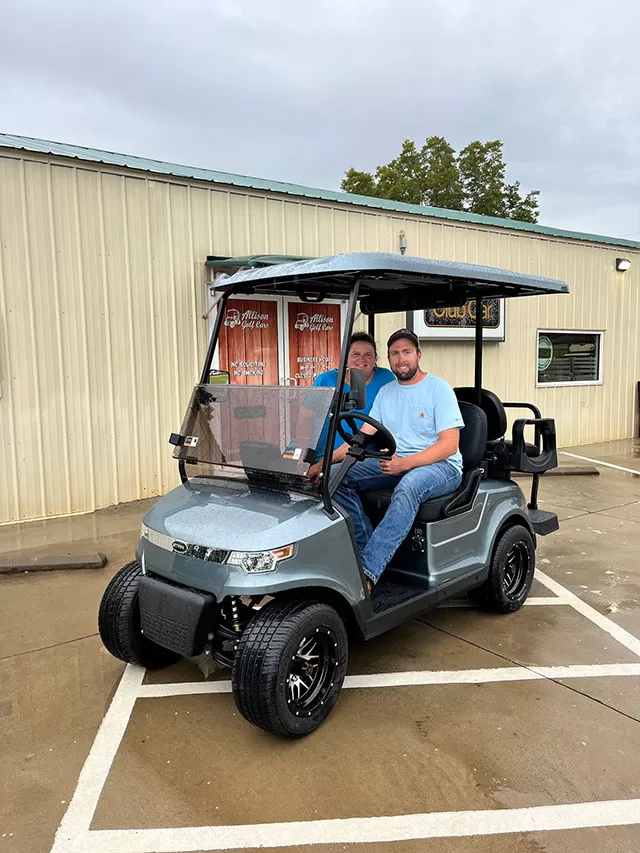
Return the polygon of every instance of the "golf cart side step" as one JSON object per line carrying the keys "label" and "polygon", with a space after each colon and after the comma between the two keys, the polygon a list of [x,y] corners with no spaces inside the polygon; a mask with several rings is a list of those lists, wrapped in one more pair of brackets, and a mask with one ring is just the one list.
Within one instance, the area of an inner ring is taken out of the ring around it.
{"label": "golf cart side step", "polygon": [[536,534],[544,536],[559,530],[559,524],[557,514],[548,511],[537,509],[529,509],[528,514],[534,530]]}
{"label": "golf cart side step", "polygon": [[378,614],[398,605],[403,604],[415,598],[425,595],[426,591],[424,588],[392,583],[382,580],[374,587],[372,598],[372,603],[375,614]]}

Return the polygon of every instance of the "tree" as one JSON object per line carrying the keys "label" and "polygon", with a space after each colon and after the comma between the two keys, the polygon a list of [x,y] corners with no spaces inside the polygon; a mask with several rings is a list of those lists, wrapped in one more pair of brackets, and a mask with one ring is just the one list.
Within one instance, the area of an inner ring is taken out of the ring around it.
{"label": "tree", "polygon": [[342,191],[392,200],[532,222],[538,222],[538,191],[531,191],[525,196],[521,196],[519,180],[510,184],[506,182],[506,173],[501,140],[471,142],[456,156],[455,150],[444,137],[430,136],[419,150],[413,140],[405,140],[399,155],[387,164],[377,167],[374,174],[350,168],[341,183]]}
{"label": "tree", "polygon": [[424,162],[427,173],[426,177],[428,204],[432,206],[459,210],[463,210],[463,186],[455,152],[452,146],[442,137],[433,136],[427,139],[423,148],[425,155]]}

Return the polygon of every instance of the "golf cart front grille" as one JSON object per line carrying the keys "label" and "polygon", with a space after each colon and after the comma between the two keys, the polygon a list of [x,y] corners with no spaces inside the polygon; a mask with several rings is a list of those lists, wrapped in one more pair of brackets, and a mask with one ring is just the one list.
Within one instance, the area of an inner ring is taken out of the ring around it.
{"label": "golf cart front grille", "polygon": [[165,550],[179,554],[192,557],[214,563],[224,563],[229,555],[229,550],[190,543],[175,538],[159,532],[145,526],[143,526],[142,533],[142,537],[146,539],[151,543]]}

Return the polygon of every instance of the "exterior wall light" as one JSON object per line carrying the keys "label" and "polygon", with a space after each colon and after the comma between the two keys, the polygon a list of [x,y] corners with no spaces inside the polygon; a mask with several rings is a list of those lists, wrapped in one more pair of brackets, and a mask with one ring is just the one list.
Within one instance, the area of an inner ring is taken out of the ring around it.
{"label": "exterior wall light", "polygon": [[407,240],[404,232],[400,232],[399,239],[399,243],[400,252],[403,256],[407,247]]}
{"label": "exterior wall light", "polygon": [[631,261],[627,259],[623,258],[616,258],[616,270],[619,272],[624,272],[628,270],[631,265]]}

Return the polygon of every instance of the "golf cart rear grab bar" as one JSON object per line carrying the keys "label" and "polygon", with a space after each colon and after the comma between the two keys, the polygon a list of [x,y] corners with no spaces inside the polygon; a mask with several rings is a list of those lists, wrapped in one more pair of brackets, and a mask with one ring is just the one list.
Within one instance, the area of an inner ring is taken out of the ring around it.
{"label": "golf cart rear grab bar", "polygon": [[[527,473],[540,473],[557,466],[555,421],[551,418],[537,418],[535,419],[519,419],[514,422],[512,430],[512,464],[515,469]],[[533,457],[527,456],[524,437],[524,430],[527,425],[533,425],[539,433],[542,443],[540,455]]]}
{"label": "golf cart rear grab bar", "polygon": [[[538,407],[531,403],[515,402],[503,402],[502,404],[504,408],[520,408],[529,409],[533,414],[535,419],[542,419],[542,415]],[[539,452],[541,450],[540,445],[540,433],[538,428],[536,425],[534,443]]]}
{"label": "golf cart rear grab bar", "polygon": [[542,417],[541,413],[537,406],[531,403],[515,402],[502,402],[503,407],[508,408],[525,408],[531,410],[535,418],[539,419],[543,418]]}

